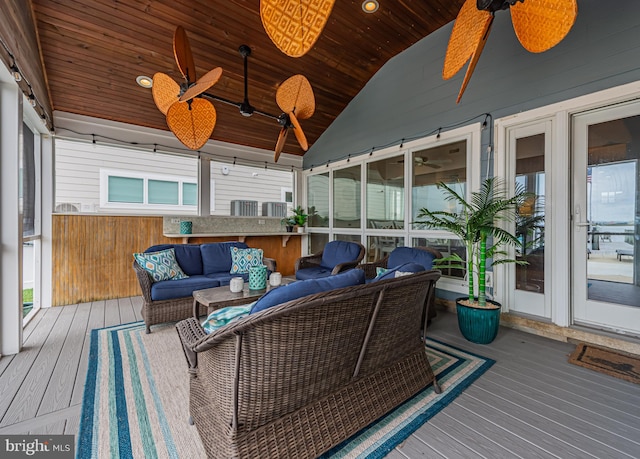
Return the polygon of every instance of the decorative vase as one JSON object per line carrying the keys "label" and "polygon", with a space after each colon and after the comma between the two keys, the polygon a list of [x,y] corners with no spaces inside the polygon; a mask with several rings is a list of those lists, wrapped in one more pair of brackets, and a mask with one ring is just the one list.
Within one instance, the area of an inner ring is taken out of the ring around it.
{"label": "decorative vase", "polygon": [[249,290],[259,290],[266,289],[267,281],[267,269],[266,265],[261,265],[259,266],[254,266],[250,267],[249,272]]}
{"label": "decorative vase", "polygon": [[286,226],[286,231],[289,232],[293,232],[293,226]]}
{"label": "decorative vase", "polygon": [[297,232],[300,233],[304,233],[304,228],[305,230],[304,226],[298,226],[297,228]]}
{"label": "decorative vase", "polygon": [[242,292],[244,285],[244,279],[241,277],[235,277],[230,280],[230,290],[231,292],[236,293]]}
{"label": "decorative vase", "polygon": [[459,328],[462,334],[468,341],[479,344],[486,344],[490,343],[496,338],[499,328],[501,305],[495,301],[487,300],[487,308],[481,308],[469,306],[460,302],[468,300],[467,296],[456,299],[456,306]]}
{"label": "decorative vase", "polygon": [[180,224],[180,234],[192,234],[192,221],[181,221]]}

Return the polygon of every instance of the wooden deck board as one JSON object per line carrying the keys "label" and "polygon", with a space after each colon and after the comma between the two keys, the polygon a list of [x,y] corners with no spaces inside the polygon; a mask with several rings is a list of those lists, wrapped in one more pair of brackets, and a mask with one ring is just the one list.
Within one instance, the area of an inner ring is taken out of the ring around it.
{"label": "wooden deck board", "polygon": [[24,382],[33,364],[41,350],[43,344],[51,331],[56,320],[62,309],[49,308],[45,311],[40,311],[39,314],[45,315],[46,319],[42,321],[40,326],[32,333],[24,343],[23,350],[13,357],[9,365],[0,377],[0,427],[9,423],[4,421],[7,411],[14,406],[14,400],[17,393]]}
{"label": "wooden deck board", "polygon": [[11,405],[0,423],[0,426],[10,425],[27,419],[36,417],[38,410],[48,386],[66,337],[69,331],[78,305],[73,305],[62,309],[46,340],[42,345],[38,355],[20,387]]}
{"label": "wooden deck board", "polygon": [[[484,346],[472,344],[460,336],[454,314],[441,311],[429,329],[429,336],[464,350],[495,359],[497,363],[476,382],[387,456],[391,459],[445,458],[537,458],[640,457],[640,386],[569,364],[566,357],[575,346],[510,329],[503,329],[494,343]],[[25,330],[25,351],[15,356],[5,356],[0,361],[0,434],[17,434],[30,432],[76,434],[79,426],[81,404],[88,362],[90,335],[92,329],[140,320],[141,297],[126,298],[41,310]]]}
{"label": "wooden deck board", "polygon": [[86,303],[90,305],[90,313],[88,322],[84,330],[84,339],[82,347],[82,351],[74,384],[71,401],[71,405],[81,404],[88,365],[88,359],[90,347],[90,342],[91,330],[104,327],[105,305],[104,301],[97,301],[99,302]]}
{"label": "wooden deck board", "polygon": [[65,408],[70,405],[74,384],[79,364],[88,320],[90,313],[90,304],[84,303],[77,307],[71,326],[65,340],[59,357],[43,398],[43,400],[38,410],[38,416]]}

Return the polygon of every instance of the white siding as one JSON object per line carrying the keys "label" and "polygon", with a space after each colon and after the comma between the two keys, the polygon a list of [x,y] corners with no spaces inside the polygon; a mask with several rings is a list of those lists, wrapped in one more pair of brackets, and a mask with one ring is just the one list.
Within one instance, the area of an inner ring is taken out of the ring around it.
{"label": "white siding", "polygon": [[[165,213],[162,209],[129,210],[107,209],[100,207],[100,169],[119,170],[179,178],[190,177],[197,181],[197,158],[150,152],[83,142],[62,140],[58,139],[56,143],[56,206],[65,203],[70,203],[78,206],[80,212],[106,212]],[[282,188],[293,188],[293,176],[291,172],[229,164],[211,161],[211,178],[214,182],[213,195],[215,199],[212,206],[215,215],[230,215],[230,201],[236,199],[255,200],[259,202],[259,214],[261,210],[261,203],[269,201],[282,201]],[[224,165],[228,168],[229,173],[225,175],[221,172]],[[176,209],[171,209],[167,213],[176,213]]]}

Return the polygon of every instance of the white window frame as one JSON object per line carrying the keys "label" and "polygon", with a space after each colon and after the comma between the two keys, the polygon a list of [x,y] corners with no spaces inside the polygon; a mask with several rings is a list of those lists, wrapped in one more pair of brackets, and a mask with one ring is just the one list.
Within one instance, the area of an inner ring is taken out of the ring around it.
{"label": "white window frame", "polygon": [[[427,238],[457,238],[448,232],[435,230],[414,230],[409,223],[413,214],[412,209],[411,156],[414,151],[426,149],[438,146],[444,143],[454,143],[460,141],[467,141],[467,153],[466,164],[467,172],[466,187],[468,195],[479,188],[481,181],[481,158],[482,126],[480,122],[472,124],[402,144],[402,149],[397,145],[376,151],[369,155],[337,161],[326,166],[321,166],[304,172],[303,203],[307,204],[307,192],[308,176],[329,172],[329,204],[330,226],[326,228],[308,227],[308,233],[329,233],[329,240],[334,240],[336,234],[351,235],[356,234],[360,235],[362,244],[366,246],[367,237],[382,234],[397,237],[404,237],[406,245],[410,244],[414,237]],[[364,219],[366,215],[366,169],[368,163],[389,157],[404,155],[405,163],[405,224],[405,229],[381,233],[380,230],[365,228]],[[344,228],[333,228],[333,183],[334,171],[357,165],[361,165],[361,227],[356,229]],[[464,294],[468,291],[466,280],[442,276],[438,282],[438,288],[453,292]]]}
{"label": "white window frame", "polygon": [[[165,181],[178,183],[178,199],[181,203],[183,199],[183,189],[182,185],[185,183],[194,184],[198,187],[197,179],[193,177],[148,173],[118,169],[100,168],[100,207],[105,209],[132,210],[156,210],[164,212],[181,212],[188,211],[192,212],[197,211],[197,205],[188,205],[180,204],[176,205],[160,204],[152,204],[148,203],[148,184],[149,180]],[[139,179],[143,179],[143,203],[134,203],[112,202],[108,201],[108,191],[109,177],[122,177]],[[213,185],[210,191],[213,198]]]}

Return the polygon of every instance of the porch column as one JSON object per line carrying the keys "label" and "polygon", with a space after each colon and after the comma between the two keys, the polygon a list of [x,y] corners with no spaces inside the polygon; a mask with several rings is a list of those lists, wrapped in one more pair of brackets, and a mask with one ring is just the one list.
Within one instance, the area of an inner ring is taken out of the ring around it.
{"label": "porch column", "polygon": [[0,263],[0,355],[16,354],[20,351],[22,344],[22,217],[19,207],[19,194],[20,158],[22,154],[22,132],[23,118],[22,105],[23,95],[14,81],[9,81],[6,69],[0,64],[0,79],[0,248],[1,252]]}

